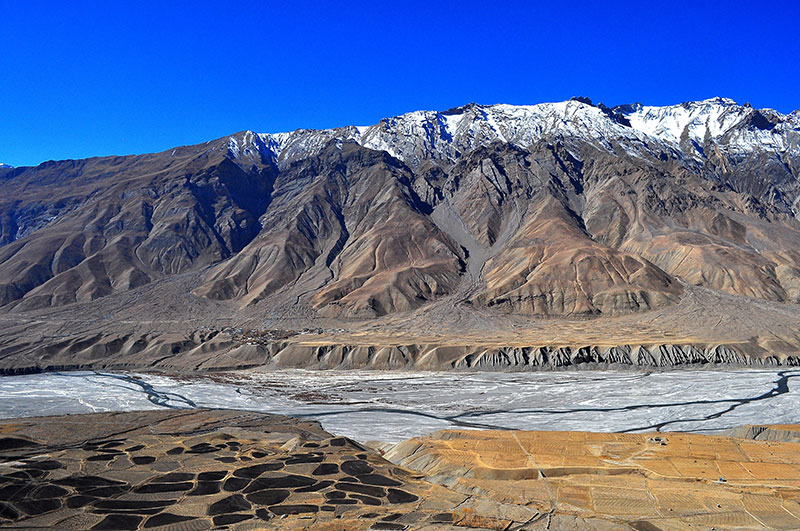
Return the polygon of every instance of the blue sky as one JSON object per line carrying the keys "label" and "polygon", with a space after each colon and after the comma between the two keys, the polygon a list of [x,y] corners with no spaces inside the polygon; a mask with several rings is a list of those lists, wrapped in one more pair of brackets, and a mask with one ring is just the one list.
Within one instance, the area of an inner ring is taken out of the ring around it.
{"label": "blue sky", "polygon": [[419,109],[445,109],[470,102],[528,104],[583,95],[610,105],[636,101],[656,105],[720,96],[788,112],[800,107],[800,46],[796,34],[800,11],[795,2],[592,2],[380,2],[49,2],[0,0],[0,161],[17,166],[37,164],[45,160],[160,151],[177,145],[197,143],[245,129],[267,132],[375,123],[381,118]]}

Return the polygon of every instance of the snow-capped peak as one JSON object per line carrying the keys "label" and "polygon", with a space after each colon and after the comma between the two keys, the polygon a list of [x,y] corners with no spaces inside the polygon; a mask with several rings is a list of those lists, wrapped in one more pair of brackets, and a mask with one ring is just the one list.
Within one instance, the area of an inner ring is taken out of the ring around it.
{"label": "snow-capped peak", "polygon": [[293,132],[259,135],[267,143],[274,142],[279,148],[275,154],[279,161],[291,161],[317,152],[333,138],[354,141],[367,148],[385,151],[412,166],[418,166],[424,159],[446,164],[454,162],[462,155],[478,147],[495,142],[509,143],[526,147],[548,136],[579,137],[592,142],[605,149],[614,149],[610,140],[626,138],[636,145],[648,142],[646,136],[609,118],[604,110],[583,102],[571,101],[524,106],[500,104],[487,106],[472,104],[444,111],[417,111],[382,120],[376,125],[322,130],[298,130]]}
{"label": "snow-capped peak", "polygon": [[[680,144],[688,142],[700,151],[709,140],[717,143],[726,134],[732,132],[747,121],[755,113],[761,113],[748,106],[739,106],[735,101],[725,98],[715,98],[706,100],[662,107],[640,106],[631,112],[622,113],[630,121],[631,126],[651,136],[673,143]],[[768,127],[755,131],[756,127],[733,137],[727,142],[732,148],[745,149],[752,144],[771,145],[778,149],[783,147],[781,132],[770,131]],[[785,121],[786,117],[770,110],[764,110],[778,119],[774,125],[778,122]]]}
{"label": "snow-capped peak", "polygon": [[275,159],[276,155],[280,149],[276,142],[270,138],[271,142],[265,142],[263,136],[251,131],[243,131],[227,138],[227,142],[223,149],[227,150],[227,155],[231,158],[245,164],[252,164],[258,162],[263,162],[267,159]]}
{"label": "snow-capped peak", "polygon": [[709,142],[737,152],[759,149],[780,151],[797,150],[800,127],[800,112],[786,116],[770,109],[757,110],[747,105],[741,106],[731,99],[717,98],[662,107],[646,106],[639,104],[619,106],[612,109],[602,105],[594,106],[587,98],[577,98],[568,101],[530,105],[486,105],[470,104],[445,111],[417,111],[385,119],[372,126],[353,126],[324,130],[300,130],[284,133],[258,135],[278,162],[289,162],[318,152],[332,139],[353,141],[367,148],[385,151],[412,166],[417,166],[425,159],[440,164],[451,164],[464,154],[478,147],[495,142],[502,142],[527,147],[542,139],[551,138],[580,141],[614,153],[620,150],[632,156],[668,154],[673,157],[702,158]]}
{"label": "snow-capped peak", "polygon": [[4,163],[0,163],[0,168],[13,168],[13,166]]}

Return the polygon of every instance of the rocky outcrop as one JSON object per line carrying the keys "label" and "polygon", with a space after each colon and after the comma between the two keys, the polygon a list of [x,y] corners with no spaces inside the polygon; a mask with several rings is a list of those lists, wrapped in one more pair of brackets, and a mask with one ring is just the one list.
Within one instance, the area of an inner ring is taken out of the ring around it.
{"label": "rocky outcrop", "polygon": [[772,441],[800,443],[800,426],[796,425],[746,425],[733,428],[724,432],[725,436],[762,441]]}

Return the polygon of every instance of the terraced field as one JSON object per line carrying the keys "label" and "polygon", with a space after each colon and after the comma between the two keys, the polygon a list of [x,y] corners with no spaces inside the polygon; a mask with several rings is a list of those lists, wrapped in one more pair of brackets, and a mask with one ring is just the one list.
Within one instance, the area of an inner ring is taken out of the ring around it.
{"label": "terraced field", "polygon": [[614,434],[579,432],[445,431],[429,437],[417,438],[399,444],[386,454],[387,458],[408,468],[422,472],[457,491],[515,506],[534,506],[543,511],[571,514],[585,518],[600,517],[627,523],[638,529],[735,528],[800,529],[800,426],[784,426],[782,433],[790,442],[670,433]]}

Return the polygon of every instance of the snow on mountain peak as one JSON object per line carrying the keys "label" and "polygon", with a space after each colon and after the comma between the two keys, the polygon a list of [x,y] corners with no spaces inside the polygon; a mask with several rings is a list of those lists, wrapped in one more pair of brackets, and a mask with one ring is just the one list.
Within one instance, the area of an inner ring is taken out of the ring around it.
{"label": "snow on mountain peak", "polygon": [[726,98],[714,98],[705,100],[664,107],[654,107],[642,106],[630,112],[623,112],[624,116],[631,122],[631,126],[649,135],[679,145],[689,156],[702,157],[704,148],[709,143],[722,146],[730,152],[745,153],[760,149],[782,152],[792,149],[797,150],[797,135],[791,132],[796,129],[798,122],[791,114],[787,116],[771,109],[754,109],[748,104],[740,106],[733,100]]}
{"label": "snow on mountain peak", "polygon": [[740,121],[743,114],[749,112],[746,108],[737,106],[733,100],[721,98],[714,98],[697,102],[688,102],[677,105],[661,107],[641,106],[634,112],[625,114],[633,127],[649,135],[665,140],[678,143],[685,137],[693,141],[704,142],[706,134],[710,134],[712,138],[716,138]]}
{"label": "snow on mountain peak", "polygon": [[292,132],[258,135],[278,162],[288,162],[318,152],[332,139],[353,141],[367,148],[385,151],[413,167],[425,160],[446,164],[452,164],[465,153],[483,145],[499,142],[527,147],[545,138],[575,139],[614,153],[621,149],[632,156],[668,153],[674,157],[703,158],[708,141],[738,152],[765,149],[780,151],[798,149],[797,132],[800,127],[800,113],[786,116],[769,109],[757,110],[747,105],[741,106],[731,99],[717,98],[660,107],[646,106],[639,103],[609,108],[600,104],[595,106],[586,98],[532,105],[481,105],[473,103],[444,111],[416,111],[382,120],[371,126],[352,126],[323,130],[297,130]]}

